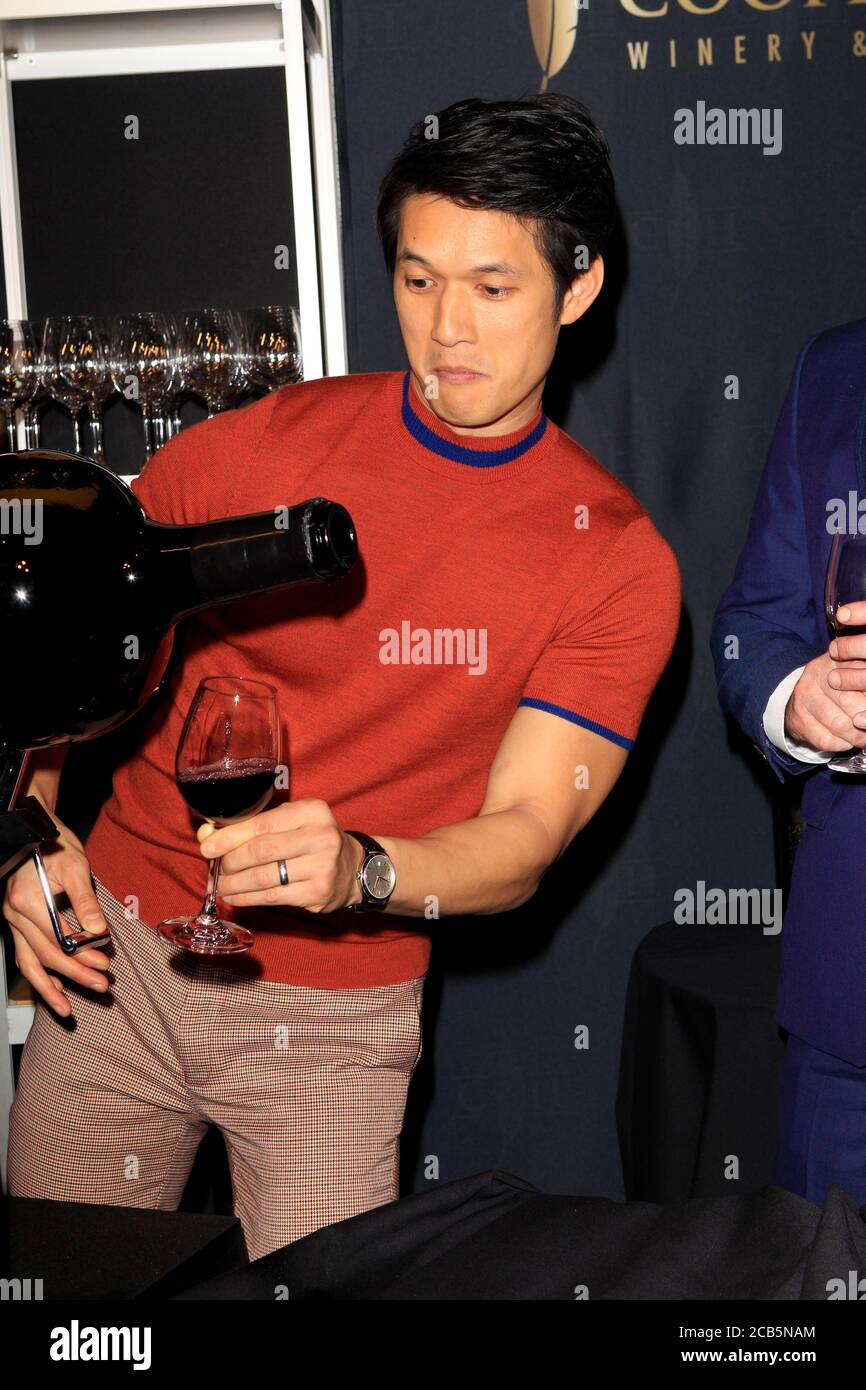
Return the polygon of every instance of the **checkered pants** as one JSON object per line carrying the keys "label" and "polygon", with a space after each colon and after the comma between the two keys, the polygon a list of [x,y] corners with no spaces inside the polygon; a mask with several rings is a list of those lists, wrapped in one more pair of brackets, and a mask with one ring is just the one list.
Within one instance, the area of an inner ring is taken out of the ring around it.
{"label": "checkered pants", "polygon": [[[64,980],[74,1015],[62,1021],[40,1001],[22,1056],[18,1088],[10,1113],[8,1184],[10,1195],[176,1210],[207,1122],[217,1126],[225,1138],[235,1204],[251,1261],[319,1228],[398,1198],[399,1144],[408,1086],[422,1050],[421,1009],[425,976],[392,985],[334,990],[311,988],[251,978],[247,959],[194,956],[171,945],[143,921],[130,916],[94,874],[96,895],[113,932],[113,986],[106,997]],[[71,928],[79,925],[70,907],[62,913]]]}

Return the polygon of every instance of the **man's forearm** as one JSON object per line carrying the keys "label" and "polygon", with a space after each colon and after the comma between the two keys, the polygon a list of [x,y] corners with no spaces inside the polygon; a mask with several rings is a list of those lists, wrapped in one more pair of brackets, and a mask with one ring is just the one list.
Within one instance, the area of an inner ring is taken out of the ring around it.
{"label": "man's forearm", "polygon": [[397,883],[385,913],[423,917],[465,914],[491,914],[516,908],[533,895],[543,874],[556,857],[556,849],[539,813],[528,807],[516,807],[437,828],[416,840],[373,834],[391,858],[397,871]]}
{"label": "man's forearm", "polygon": [[31,751],[25,768],[18,799],[26,795],[35,795],[51,813],[56,809],[57,799],[62,768],[69,745],[65,744]]}

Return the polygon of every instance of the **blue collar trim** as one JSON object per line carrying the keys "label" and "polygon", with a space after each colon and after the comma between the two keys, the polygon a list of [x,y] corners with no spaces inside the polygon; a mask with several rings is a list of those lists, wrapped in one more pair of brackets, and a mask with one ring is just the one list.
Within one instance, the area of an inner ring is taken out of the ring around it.
{"label": "blue collar trim", "polygon": [[422,446],[439,455],[454,461],[476,467],[485,468],[507,463],[516,459],[533,447],[542,437],[547,426],[547,418],[543,411],[538,425],[517,443],[503,448],[480,451],[468,449],[443,438],[428,427],[415,411],[409,399],[410,369],[404,374],[402,397],[402,415],[403,423]]}

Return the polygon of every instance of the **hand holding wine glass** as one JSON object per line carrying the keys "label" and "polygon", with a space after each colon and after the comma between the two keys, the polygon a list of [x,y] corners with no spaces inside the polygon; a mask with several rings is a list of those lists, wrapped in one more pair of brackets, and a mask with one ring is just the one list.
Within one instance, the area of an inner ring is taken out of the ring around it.
{"label": "hand holding wine glass", "polygon": [[837,638],[828,651],[806,665],[789,699],[785,716],[785,731],[788,736],[821,752],[843,753],[852,748],[860,749],[851,756],[834,757],[828,764],[833,771],[866,772],[866,756],[861,749],[866,739],[866,604],[866,537],[836,533],[831,544],[825,583],[825,612],[830,630]]}
{"label": "hand holding wine glass", "polygon": [[[210,676],[199,683],[181,732],[176,759],[177,787],[191,808],[218,827],[254,816],[263,809],[272,795],[280,751],[280,736],[276,691],[272,685],[245,677]],[[252,932],[217,917],[216,903],[220,858],[210,860],[207,888],[200,913],[162,921],[159,925],[160,935],[192,952],[203,954],[226,954],[247,951],[253,943]]]}

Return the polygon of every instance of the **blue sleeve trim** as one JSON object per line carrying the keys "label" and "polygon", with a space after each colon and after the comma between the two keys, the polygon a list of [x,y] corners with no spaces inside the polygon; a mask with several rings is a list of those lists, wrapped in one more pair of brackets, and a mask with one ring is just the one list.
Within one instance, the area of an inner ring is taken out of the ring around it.
{"label": "blue sleeve trim", "polygon": [[628,751],[634,747],[634,740],[628,738],[595,721],[588,719],[554,703],[529,697],[522,697],[517,704],[537,708],[555,714],[581,726],[614,742]]}

